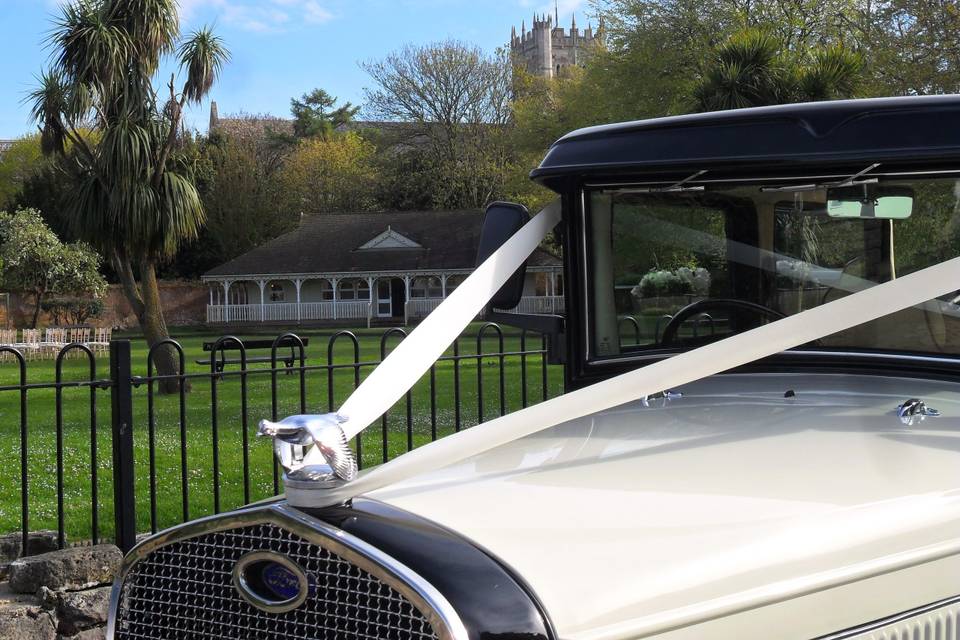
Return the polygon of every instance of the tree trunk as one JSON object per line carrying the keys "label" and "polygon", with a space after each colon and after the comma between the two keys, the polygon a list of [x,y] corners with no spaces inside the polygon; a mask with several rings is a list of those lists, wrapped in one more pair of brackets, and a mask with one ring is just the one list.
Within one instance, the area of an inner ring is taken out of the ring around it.
{"label": "tree trunk", "polygon": [[[155,262],[148,259],[141,262],[140,271],[141,311],[138,315],[138,319],[148,345],[151,347],[170,337],[163,316]],[[156,376],[176,376],[179,372],[179,357],[175,348],[168,346],[155,350],[153,358]],[[158,387],[161,393],[176,393],[179,387],[178,381],[173,378],[158,382]],[[184,380],[184,384],[189,390],[189,384]]]}
{"label": "tree trunk", "polygon": [[129,301],[134,312],[139,319],[143,312],[143,300],[129,259],[119,253],[115,252],[110,257],[112,265],[119,278],[123,292]]}
{"label": "tree trunk", "polygon": [[38,291],[34,292],[35,302],[35,306],[30,329],[36,329],[38,322],[41,309],[42,300],[43,292]]}

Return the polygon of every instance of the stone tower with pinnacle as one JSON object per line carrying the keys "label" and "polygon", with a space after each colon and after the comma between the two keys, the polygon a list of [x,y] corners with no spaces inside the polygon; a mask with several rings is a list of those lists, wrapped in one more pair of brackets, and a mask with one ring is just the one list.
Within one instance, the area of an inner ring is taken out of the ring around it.
{"label": "stone tower with pinnacle", "polygon": [[596,32],[590,24],[582,33],[578,28],[574,14],[569,31],[559,26],[559,6],[555,6],[554,16],[535,14],[529,32],[524,19],[519,34],[515,26],[511,30],[511,52],[515,65],[525,68],[530,73],[544,77],[556,77],[566,67],[581,65],[595,45],[603,41],[603,23],[602,18]]}

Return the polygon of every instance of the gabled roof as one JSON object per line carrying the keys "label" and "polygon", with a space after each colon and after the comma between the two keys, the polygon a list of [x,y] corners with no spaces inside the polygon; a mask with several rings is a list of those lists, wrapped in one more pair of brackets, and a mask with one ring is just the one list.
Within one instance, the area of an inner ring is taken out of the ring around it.
{"label": "gabled roof", "polygon": [[[475,262],[483,215],[480,210],[441,211],[306,215],[298,228],[207,272],[204,277],[242,277],[256,275],[273,275],[473,269]],[[539,249],[527,263],[533,266],[556,266],[561,264],[560,259]]]}
{"label": "gabled roof", "polygon": [[387,230],[381,233],[358,248],[361,251],[391,249],[423,249],[422,245],[394,230],[389,225]]}

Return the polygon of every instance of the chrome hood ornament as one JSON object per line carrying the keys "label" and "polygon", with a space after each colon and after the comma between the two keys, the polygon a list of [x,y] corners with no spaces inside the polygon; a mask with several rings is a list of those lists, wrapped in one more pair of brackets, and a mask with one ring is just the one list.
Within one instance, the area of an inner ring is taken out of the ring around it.
{"label": "chrome hood ornament", "polygon": [[940,411],[929,407],[921,400],[917,398],[912,398],[897,406],[897,414],[903,424],[907,426],[914,426],[922,422],[928,417],[940,417]]}
{"label": "chrome hood ornament", "polygon": [[[319,415],[293,415],[277,423],[265,420],[259,423],[257,437],[273,437],[275,456],[285,471],[284,480],[287,487],[303,489],[336,487],[355,479],[358,473],[357,463],[342,426],[346,419],[336,414]],[[317,452],[323,463],[317,463]]]}

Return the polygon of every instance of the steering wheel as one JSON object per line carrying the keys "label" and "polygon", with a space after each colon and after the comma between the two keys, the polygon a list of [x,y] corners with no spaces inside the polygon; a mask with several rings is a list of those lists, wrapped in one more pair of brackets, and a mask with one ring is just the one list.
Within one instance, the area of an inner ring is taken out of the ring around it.
{"label": "steering wheel", "polygon": [[845,294],[850,292],[839,288],[835,285],[842,281],[845,276],[856,276],[855,269],[862,269],[863,256],[857,256],[845,263],[841,271],[840,276],[836,283],[829,286],[821,298],[820,305],[825,304],[832,299],[832,294],[837,291],[841,291]]}
{"label": "steering wheel", "polygon": [[747,301],[736,299],[718,298],[714,299],[705,299],[689,304],[678,311],[668,323],[664,329],[661,344],[666,345],[677,344],[679,330],[683,323],[689,319],[712,310],[723,310],[746,311],[762,317],[777,319],[783,319],[785,315],[769,307]]}

